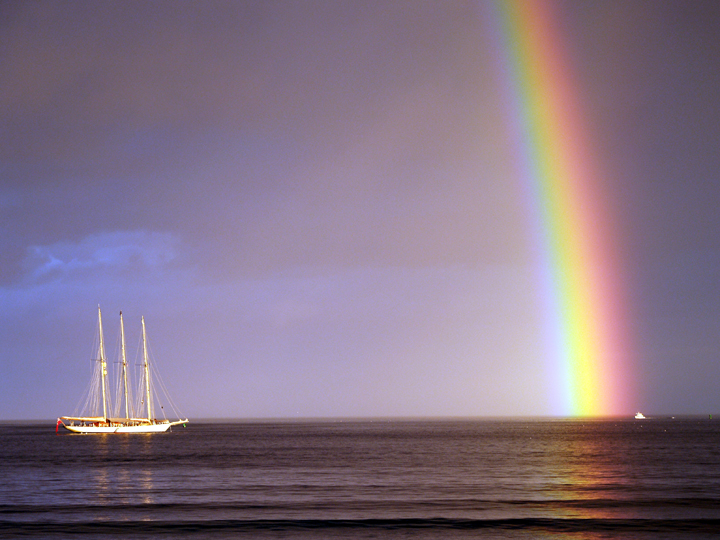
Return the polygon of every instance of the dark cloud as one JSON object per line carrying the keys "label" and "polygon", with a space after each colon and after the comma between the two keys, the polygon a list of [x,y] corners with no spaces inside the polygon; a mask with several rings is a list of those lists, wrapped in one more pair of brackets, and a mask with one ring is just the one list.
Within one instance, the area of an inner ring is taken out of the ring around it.
{"label": "dark cloud", "polygon": [[[11,262],[5,269],[6,280],[16,274],[23,243],[50,243],[69,237],[76,242],[92,231],[140,228],[180,234],[198,249],[216,253],[219,267],[244,265],[232,253],[241,252],[249,268],[266,268],[321,259],[342,264],[377,258],[403,260],[411,251],[405,240],[410,235],[428,262],[465,251],[462,262],[471,263],[489,249],[494,259],[518,258],[515,247],[508,256],[504,243],[482,241],[468,246],[462,230],[441,231],[459,219],[459,227],[512,227],[501,208],[514,206],[503,194],[488,155],[497,144],[486,124],[496,116],[491,99],[483,93],[486,56],[477,27],[477,8],[471,4],[387,3],[380,8],[355,3],[186,3],[181,5],[112,2],[101,5],[83,2],[70,4],[47,3],[20,5],[6,22],[6,79],[11,82],[4,98],[6,185],[17,190],[22,203],[8,212],[21,244],[4,243]],[[466,185],[478,198],[467,198]]]}

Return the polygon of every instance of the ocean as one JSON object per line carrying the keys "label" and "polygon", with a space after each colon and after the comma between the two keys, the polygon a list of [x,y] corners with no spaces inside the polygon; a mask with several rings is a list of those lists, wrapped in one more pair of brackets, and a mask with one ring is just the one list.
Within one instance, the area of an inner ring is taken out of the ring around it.
{"label": "ocean", "polygon": [[647,420],[402,420],[264,422],[194,422],[162,435],[77,435],[55,430],[54,423],[0,424],[0,538],[55,538],[300,539],[411,538],[415,539],[518,538],[598,539],[716,538],[720,533],[720,421],[700,418]]}

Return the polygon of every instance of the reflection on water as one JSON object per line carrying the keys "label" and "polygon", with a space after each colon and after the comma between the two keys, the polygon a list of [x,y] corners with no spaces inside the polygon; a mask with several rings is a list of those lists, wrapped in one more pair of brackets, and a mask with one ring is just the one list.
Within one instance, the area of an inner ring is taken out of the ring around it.
{"label": "reflection on water", "polygon": [[624,468],[626,464],[608,449],[606,441],[602,441],[592,434],[593,424],[581,425],[575,434],[562,439],[549,441],[548,459],[551,478],[548,479],[550,495],[563,503],[553,510],[554,517],[606,519],[617,517],[616,512],[606,503],[617,496],[617,485],[627,479],[627,472]]}
{"label": "reflection on water", "polygon": [[66,467],[65,478],[68,485],[73,485],[76,492],[80,489],[88,495],[92,494],[89,504],[93,507],[101,507],[103,512],[91,512],[92,520],[101,522],[105,521],[141,519],[146,520],[151,519],[151,511],[148,507],[156,503],[154,475],[158,462],[151,435],[119,434],[96,434],[94,435],[67,435],[62,442],[67,442],[71,453],[67,458],[73,466]]}
{"label": "reflection on water", "polygon": [[[139,491],[138,495],[143,504],[150,505],[156,502],[153,493],[153,471],[150,464],[147,459],[143,459],[140,467],[135,469],[137,473],[136,484]],[[147,456],[151,455],[152,449],[153,435],[149,434],[143,434],[137,440],[142,451],[138,453],[142,456]],[[144,519],[149,520],[150,516],[145,516]]]}
{"label": "reflection on water", "polygon": [[[614,451],[607,446],[607,441],[598,439],[593,433],[594,425],[591,423],[583,425],[573,424],[572,429],[576,431],[561,438],[549,437],[545,440],[546,483],[547,493],[543,496],[557,503],[548,505],[548,517],[557,520],[601,520],[618,518],[618,513],[612,504],[613,497],[617,496],[617,485],[626,479],[625,463],[620,459],[615,459]],[[607,536],[590,530],[574,530],[569,532],[559,531],[538,535],[539,538],[546,538],[582,540],[593,540]]]}
{"label": "reflection on water", "polygon": [[[116,499],[116,495],[109,463],[111,459],[111,445],[108,434],[98,434],[93,436],[79,435],[75,438],[82,439],[84,446],[82,464],[76,471],[76,477],[75,482],[82,483],[85,489],[89,489],[94,495],[95,505],[104,506],[113,504]],[[110,518],[105,512],[93,512],[93,519],[97,521],[104,521]]]}

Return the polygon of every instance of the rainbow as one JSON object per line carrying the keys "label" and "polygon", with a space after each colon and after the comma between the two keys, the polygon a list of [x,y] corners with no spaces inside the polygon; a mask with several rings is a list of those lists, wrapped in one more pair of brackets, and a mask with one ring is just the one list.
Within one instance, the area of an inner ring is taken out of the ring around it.
{"label": "rainbow", "polygon": [[566,46],[556,24],[553,2],[530,0],[498,0],[496,14],[500,24],[506,95],[510,97],[509,111],[511,136],[514,141],[514,157],[525,193],[537,252],[546,352],[550,369],[548,374],[550,403],[553,415],[592,416],[627,414],[630,402],[626,304],[613,238],[618,238],[602,190],[603,174],[591,151],[591,135],[584,124],[578,89],[573,82],[566,55]]}

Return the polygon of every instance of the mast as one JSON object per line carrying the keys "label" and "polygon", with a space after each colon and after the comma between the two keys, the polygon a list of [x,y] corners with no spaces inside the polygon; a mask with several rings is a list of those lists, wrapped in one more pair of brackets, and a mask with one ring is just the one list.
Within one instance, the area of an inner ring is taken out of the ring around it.
{"label": "mast", "polygon": [[142,323],[143,341],[144,367],[146,386],[147,417],[149,421],[152,421],[152,407],[150,389],[150,381],[149,366],[147,349],[146,334],[144,319],[144,317],[141,318]]}
{"label": "mast", "polygon": [[126,356],[125,341],[124,328],[122,312],[120,310],[121,341],[122,366],[123,372],[124,390],[124,394],[126,414],[126,418],[130,418],[129,412],[128,395],[128,386],[127,365]]}
{"label": "mast", "polygon": [[99,347],[101,366],[101,378],[102,394],[103,416],[106,420],[107,418],[106,391],[107,362],[106,362],[104,344],[100,306],[98,306],[99,334]]}

